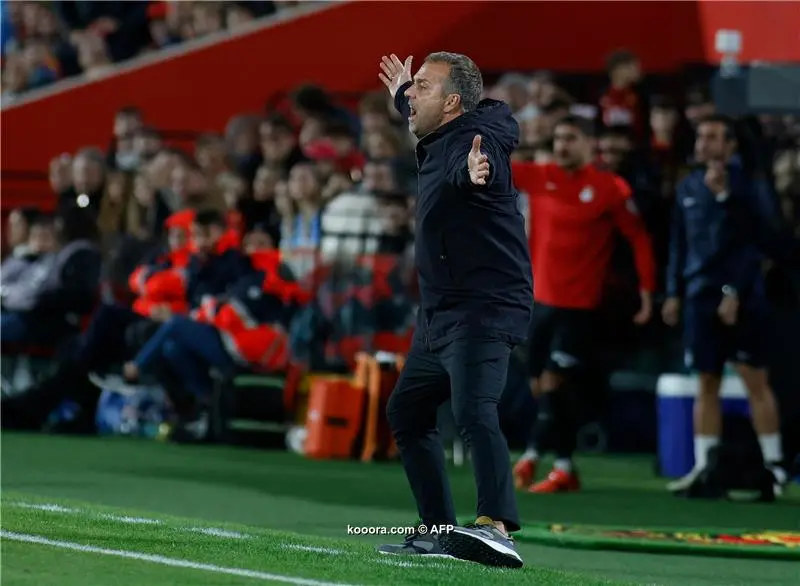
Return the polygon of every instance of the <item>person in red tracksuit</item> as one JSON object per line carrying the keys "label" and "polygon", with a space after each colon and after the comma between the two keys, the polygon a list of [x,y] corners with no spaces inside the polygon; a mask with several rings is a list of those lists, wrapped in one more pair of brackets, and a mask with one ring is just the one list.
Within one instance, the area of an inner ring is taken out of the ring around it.
{"label": "person in red tracksuit", "polygon": [[[631,191],[624,179],[591,165],[593,128],[589,120],[569,115],[556,125],[554,140],[555,164],[516,163],[513,169],[515,185],[529,197],[529,236],[534,278],[534,301],[529,348],[532,388],[539,397],[539,409],[528,449],[514,467],[516,488],[538,493],[579,490],[580,482],[572,461],[577,431],[572,406],[575,371],[586,363],[594,335],[593,327],[614,245],[615,230],[619,230],[631,244],[639,280],[641,307],[633,319],[638,325],[649,321],[652,309],[652,293],[655,287],[655,266],[650,238],[631,198]],[[552,448],[557,456],[554,468],[544,480],[533,485],[536,465],[542,450]]]}
{"label": "person in red tracksuit", "polygon": [[188,236],[195,216],[194,210],[183,210],[172,215],[165,221],[165,226],[168,230],[169,249],[154,262],[141,265],[132,272],[128,280],[130,291],[138,296],[132,305],[133,312],[148,318],[158,318],[168,315],[187,313],[188,307],[184,280],[180,271],[188,266],[192,251]]}
{"label": "person in red tracksuit", "polygon": [[281,264],[279,250],[256,251],[248,257],[253,270],[238,280],[222,295],[205,297],[189,316],[175,316],[160,327],[131,362],[124,364],[123,373],[129,383],[138,380],[142,374],[158,375],[164,366],[180,384],[169,386],[168,391],[179,413],[179,421],[171,438],[177,441],[198,441],[204,439],[207,432],[208,404],[213,382],[209,370],[215,368],[228,378],[239,369],[277,371],[286,367],[289,359],[289,342],[286,330],[294,309],[308,301],[310,297],[296,283],[288,281],[285,269]]}

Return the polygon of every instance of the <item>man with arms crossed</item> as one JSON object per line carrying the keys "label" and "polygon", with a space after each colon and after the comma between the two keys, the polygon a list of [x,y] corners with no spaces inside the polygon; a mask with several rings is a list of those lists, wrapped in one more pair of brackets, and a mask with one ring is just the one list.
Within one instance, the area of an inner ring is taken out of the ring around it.
{"label": "man with arms crossed", "polygon": [[[410,56],[402,63],[395,55],[383,58],[380,77],[394,98],[396,108],[408,119],[410,129],[419,139],[416,149],[419,185],[416,208],[415,259],[419,273],[421,299],[415,335],[402,372],[388,403],[387,414],[423,524],[429,529],[409,536],[402,545],[381,545],[379,552],[449,556],[494,566],[519,567],[523,564],[509,533],[520,529],[507,445],[499,425],[498,402],[505,385],[511,349],[526,340],[532,293],[531,265],[517,193],[512,184],[510,156],[518,143],[519,128],[506,103],[482,99],[482,76],[474,62],[464,55],[441,52],[429,55],[412,79]],[[430,527],[457,523],[436,421],[437,408],[450,396],[455,421],[471,452],[478,498],[476,522],[439,535]]]}

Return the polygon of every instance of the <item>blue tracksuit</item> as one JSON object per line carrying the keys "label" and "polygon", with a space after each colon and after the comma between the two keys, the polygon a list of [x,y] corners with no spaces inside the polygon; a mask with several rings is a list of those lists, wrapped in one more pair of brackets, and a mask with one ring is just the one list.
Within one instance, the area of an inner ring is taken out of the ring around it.
{"label": "blue tracksuit", "polygon": [[[502,102],[484,99],[477,109],[461,116],[420,139],[416,148],[418,171],[418,196],[416,206],[415,258],[419,273],[421,304],[418,320],[418,333],[423,333],[430,348],[441,346],[468,330],[498,335],[513,344],[524,342],[527,337],[532,301],[532,271],[523,218],[518,207],[518,194],[513,186],[509,156],[517,145],[519,129],[508,106]],[[491,174],[485,186],[472,185],[468,175],[467,158],[476,134],[482,137],[482,151],[488,156]],[[403,94],[410,84],[400,87],[395,97],[395,106],[405,118],[409,113],[408,99]]]}
{"label": "blue tracksuit", "polygon": [[[782,237],[779,227],[780,216],[775,199],[767,182],[748,173],[735,157],[728,165],[729,190],[720,196],[713,194],[704,183],[705,169],[696,169],[678,185],[673,211],[667,279],[667,296],[685,299],[684,327],[687,365],[703,372],[720,372],[728,359],[756,366],[763,366],[764,329],[766,304],[764,283],[761,266],[764,254],[780,260],[788,260],[796,254],[797,243]],[[735,328],[725,328],[717,318],[716,310],[722,299],[722,288],[726,285],[736,288],[740,301],[740,314]]]}

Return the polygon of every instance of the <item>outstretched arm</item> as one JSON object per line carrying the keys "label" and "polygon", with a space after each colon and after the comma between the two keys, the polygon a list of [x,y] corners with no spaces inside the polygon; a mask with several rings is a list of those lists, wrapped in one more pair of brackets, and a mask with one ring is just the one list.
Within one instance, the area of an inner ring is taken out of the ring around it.
{"label": "outstretched arm", "polygon": [[395,107],[406,120],[410,114],[410,109],[408,103],[408,99],[405,95],[405,91],[412,82],[411,68],[413,59],[413,56],[408,56],[404,62],[401,62],[399,58],[393,53],[390,57],[384,56],[381,61],[380,66],[382,73],[379,73],[379,78],[387,88],[394,101]]}
{"label": "outstretched arm", "polygon": [[479,135],[462,134],[455,139],[448,149],[450,153],[448,157],[447,168],[448,181],[459,190],[478,190],[490,184],[494,177],[493,170],[497,162],[496,151],[492,142],[484,139]]}

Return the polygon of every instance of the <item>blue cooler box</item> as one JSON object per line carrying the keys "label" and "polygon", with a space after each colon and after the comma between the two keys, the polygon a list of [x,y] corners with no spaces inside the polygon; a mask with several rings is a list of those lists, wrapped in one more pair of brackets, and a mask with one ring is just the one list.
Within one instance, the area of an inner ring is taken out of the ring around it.
{"label": "blue cooler box", "polygon": [[[676,374],[666,374],[659,377],[656,390],[657,398],[658,450],[659,467],[661,475],[670,478],[678,478],[688,473],[694,465],[693,426],[693,405],[698,389],[698,380],[696,376]],[[750,413],[746,390],[740,378],[734,375],[726,375],[723,379],[721,393],[723,415],[749,416]]]}

